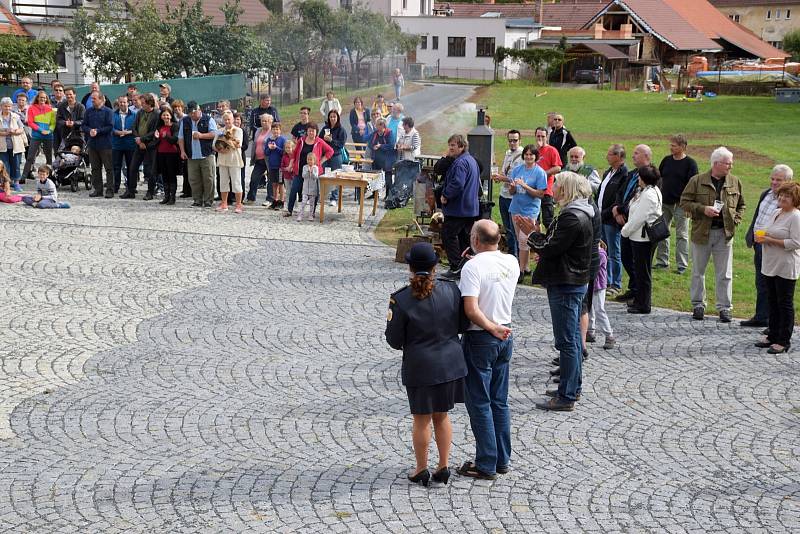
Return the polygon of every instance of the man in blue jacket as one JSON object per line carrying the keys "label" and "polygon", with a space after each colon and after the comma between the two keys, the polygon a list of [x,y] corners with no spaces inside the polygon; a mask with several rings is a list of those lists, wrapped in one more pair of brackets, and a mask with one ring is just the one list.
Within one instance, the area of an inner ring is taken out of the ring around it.
{"label": "man in blue jacket", "polygon": [[112,159],[114,182],[114,192],[117,193],[121,185],[122,171],[123,163],[126,170],[131,166],[133,155],[136,149],[133,127],[135,119],[135,112],[130,109],[127,93],[118,97],[117,102],[117,108],[113,113]]}
{"label": "man in blue jacket", "polygon": [[112,157],[111,134],[113,127],[113,113],[111,109],[104,106],[105,96],[98,91],[94,91],[91,95],[93,106],[86,111],[81,129],[88,141],[87,145],[91,167],[93,190],[89,197],[100,197],[103,193],[103,179],[102,172],[105,167],[106,179],[106,189],[105,198],[112,198],[114,194],[114,184],[112,168]]}
{"label": "man in blue jacket", "polygon": [[445,278],[454,279],[459,277],[463,251],[469,246],[470,232],[473,224],[479,214],[479,203],[480,175],[477,162],[468,151],[468,143],[462,134],[454,134],[448,140],[448,155],[455,159],[446,173],[441,199],[443,213],[445,217],[442,228],[442,242],[449,261],[450,270],[442,275]]}

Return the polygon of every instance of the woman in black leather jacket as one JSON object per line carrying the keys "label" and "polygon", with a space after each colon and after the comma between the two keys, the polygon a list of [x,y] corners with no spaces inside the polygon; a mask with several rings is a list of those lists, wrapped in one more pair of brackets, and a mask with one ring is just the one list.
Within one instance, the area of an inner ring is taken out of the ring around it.
{"label": "woman in black leather jacket", "polygon": [[547,230],[547,234],[531,233],[535,223],[531,218],[515,217],[515,222],[523,232],[529,234],[529,248],[539,256],[538,264],[533,274],[532,282],[546,287],[550,308],[555,344],[560,354],[560,380],[558,390],[546,392],[551,398],[548,402],[537,404],[539,408],[548,410],[571,411],[581,391],[582,338],[580,327],[581,306],[590,278],[590,267],[594,232],[592,222],[595,208],[587,201],[592,194],[590,183],[583,177],[573,172],[562,172],[557,175],[553,199],[560,205],[560,213]]}

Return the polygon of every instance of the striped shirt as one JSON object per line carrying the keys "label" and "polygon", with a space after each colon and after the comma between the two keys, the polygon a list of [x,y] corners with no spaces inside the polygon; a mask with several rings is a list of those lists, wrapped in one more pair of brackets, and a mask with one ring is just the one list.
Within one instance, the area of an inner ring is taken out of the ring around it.
{"label": "striped shirt", "polygon": [[771,224],[772,216],[777,208],[778,210],[778,201],[777,197],[773,191],[769,191],[758,206],[758,215],[754,224],[754,230],[766,229]]}

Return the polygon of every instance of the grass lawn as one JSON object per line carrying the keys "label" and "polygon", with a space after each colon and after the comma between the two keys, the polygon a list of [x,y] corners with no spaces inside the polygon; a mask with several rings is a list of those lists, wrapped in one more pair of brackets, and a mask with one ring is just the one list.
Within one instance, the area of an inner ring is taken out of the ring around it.
{"label": "grass lawn", "polygon": [[[495,147],[496,160],[501,161],[505,148],[504,133],[513,127],[523,132],[523,144],[532,143],[534,127],[545,124],[545,112],[556,111],[564,114],[566,126],[587,153],[587,162],[601,169],[606,169],[605,154],[610,143],[623,143],[630,154],[636,144],[646,143],[653,149],[655,166],[668,152],[668,135],[680,132],[689,136],[688,153],[697,160],[702,173],[709,168],[708,157],[714,148],[725,144],[734,154],[734,174],[742,180],[747,207],[745,218],[734,239],[734,316],[749,317],[753,312],[755,297],[752,251],[745,246],[744,234],[750,222],[760,192],[768,186],[769,172],[775,163],[785,163],[800,172],[800,106],[776,103],[772,97],[719,96],[699,103],[667,102],[663,95],[632,92],[596,91],[537,87],[514,81],[478,88],[472,100],[487,105],[496,134]],[[654,271],[653,303],[657,306],[689,311],[691,307],[688,296],[690,281],[689,271],[682,276],[667,271]],[[425,153],[435,153],[442,151],[448,134],[469,131],[475,117],[448,113],[445,121],[454,128],[445,134],[440,123],[423,139]],[[709,266],[706,279],[709,314],[714,310],[714,270]],[[410,208],[392,214],[385,228],[407,222],[411,217]],[[379,226],[380,238],[389,244],[395,244],[391,234]],[[674,236],[671,251],[674,271]]]}

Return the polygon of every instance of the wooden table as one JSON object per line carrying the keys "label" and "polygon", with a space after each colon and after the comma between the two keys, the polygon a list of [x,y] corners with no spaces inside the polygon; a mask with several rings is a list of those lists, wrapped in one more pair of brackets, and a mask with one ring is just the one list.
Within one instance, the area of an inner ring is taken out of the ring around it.
{"label": "wooden table", "polygon": [[[338,214],[342,211],[343,187],[353,187],[360,191],[358,226],[362,226],[364,218],[364,202],[371,175],[359,172],[340,172],[330,175],[322,175],[319,177],[320,183],[320,206],[319,217],[320,223],[324,223],[324,214],[327,197],[327,192],[330,186],[338,187]],[[374,191],[372,214],[374,216],[376,213],[378,203],[379,191]]]}

